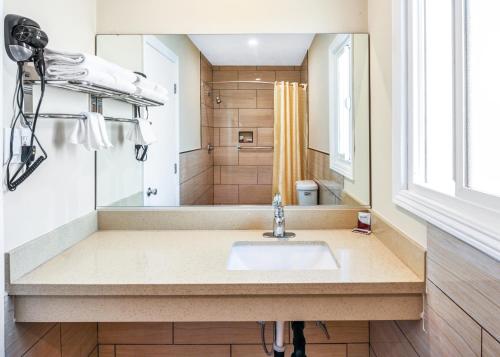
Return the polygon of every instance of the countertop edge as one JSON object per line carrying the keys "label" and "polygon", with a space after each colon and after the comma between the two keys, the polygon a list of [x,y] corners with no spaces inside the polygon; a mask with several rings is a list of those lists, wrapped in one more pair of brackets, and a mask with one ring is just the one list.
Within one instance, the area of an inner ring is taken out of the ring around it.
{"label": "countertop edge", "polygon": [[251,296],[266,295],[351,295],[384,294],[392,295],[407,294],[417,294],[425,292],[425,281],[415,282],[386,282],[378,283],[374,282],[360,283],[275,283],[216,284],[101,284],[97,285],[75,284],[12,284],[7,287],[8,294],[12,296],[20,295],[25,296],[122,296],[220,296],[243,295]]}

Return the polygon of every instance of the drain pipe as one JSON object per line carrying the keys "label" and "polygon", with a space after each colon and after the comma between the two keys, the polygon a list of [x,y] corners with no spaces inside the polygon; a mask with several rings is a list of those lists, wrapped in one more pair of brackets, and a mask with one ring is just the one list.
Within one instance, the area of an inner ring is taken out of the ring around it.
{"label": "drain pipe", "polygon": [[275,324],[275,340],[273,345],[274,353],[274,357],[285,357],[284,336],[285,325],[284,321],[276,321]]}
{"label": "drain pipe", "polygon": [[285,324],[284,321],[275,321],[273,324],[273,339],[272,350],[268,349],[265,336],[265,325],[266,325],[265,321],[257,321],[260,326],[261,342],[264,353],[268,356],[281,357],[285,357],[284,352],[285,352],[284,341]]}
{"label": "drain pipe", "polygon": [[306,357],[306,342],[303,331],[305,326],[304,322],[302,321],[292,321],[293,339],[294,351],[291,356],[292,357]]}

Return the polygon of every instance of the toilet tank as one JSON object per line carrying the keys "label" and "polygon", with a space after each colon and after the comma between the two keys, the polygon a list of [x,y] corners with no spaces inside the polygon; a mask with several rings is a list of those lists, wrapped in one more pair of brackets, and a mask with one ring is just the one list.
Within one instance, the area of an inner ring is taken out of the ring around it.
{"label": "toilet tank", "polygon": [[305,180],[296,182],[297,200],[299,206],[310,206],[318,204],[318,186],[315,181],[311,180]]}

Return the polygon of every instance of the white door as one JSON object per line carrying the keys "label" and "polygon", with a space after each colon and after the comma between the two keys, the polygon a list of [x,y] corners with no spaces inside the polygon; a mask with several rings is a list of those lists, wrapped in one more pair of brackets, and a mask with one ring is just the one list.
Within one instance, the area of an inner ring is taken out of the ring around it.
{"label": "white door", "polygon": [[[149,107],[149,118],[152,123],[154,133],[157,137],[157,141],[148,147],[147,159],[144,163],[144,174],[143,179],[144,191],[144,206],[179,206],[179,184],[178,161],[179,157],[178,142],[178,95],[174,89],[178,80],[178,57],[154,36],[144,36],[143,63],[143,71],[148,78],[164,86],[168,91],[168,102],[163,106]],[[157,194],[147,194],[152,191]]]}

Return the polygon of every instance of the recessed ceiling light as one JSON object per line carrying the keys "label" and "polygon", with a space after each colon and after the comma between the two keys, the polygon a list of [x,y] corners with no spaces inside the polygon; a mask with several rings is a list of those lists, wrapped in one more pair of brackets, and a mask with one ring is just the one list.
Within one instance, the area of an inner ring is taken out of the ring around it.
{"label": "recessed ceiling light", "polygon": [[258,45],[258,40],[254,38],[252,38],[248,40],[248,45],[252,47],[254,47]]}

